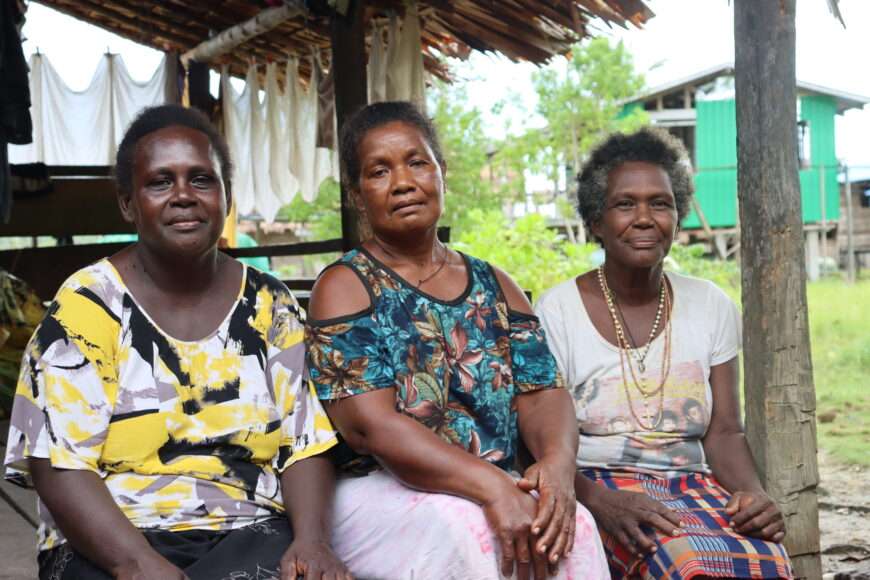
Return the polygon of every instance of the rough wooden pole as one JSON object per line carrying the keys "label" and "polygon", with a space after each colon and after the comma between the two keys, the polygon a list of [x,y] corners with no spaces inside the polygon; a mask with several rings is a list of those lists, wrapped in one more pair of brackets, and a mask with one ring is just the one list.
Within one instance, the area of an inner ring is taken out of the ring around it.
{"label": "rough wooden pole", "polygon": [[180,65],[178,52],[174,51],[164,51],[166,62],[166,82],[164,86],[164,103],[170,103],[177,104],[181,103],[183,90],[183,70]]}
{"label": "rough wooden pole", "polygon": [[210,119],[212,115],[214,107],[214,99],[210,93],[209,80],[210,72],[209,67],[205,64],[194,61],[187,63],[187,83],[189,106],[200,110],[206,114]]}
{"label": "rough wooden pole", "polygon": [[815,398],[809,340],[796,134],[795,35],[795,0],[734,0],[736,104],[743,297],[745,393],[747,433],[764,486],[782,508],[788,528],[786,545],[799,578],[821,578],[817,496],[818,472],[816,454]]}
{"label": "rough wooden pole", "polygon": [[[215,116],[220,117],[220,112],[215,110],[216,101],[210,92],[210,70],[207,64],[194,61],[189,61],[186,66],[187,70],[187,95],[188,105],[203,112],[214,122]],[[237,247],[237,232],[238,214],[236,210],[236,204],[232,204],[221,236],[229,247]]]}
{"label": "rough wooden pole", "polygon": [[[363,20],[364,10],[364,0],[351,0],[344,14],[335,13],[332,20],[332,65],[334,72],[336,116],[338,129],[340,133],[346,121],[358,110],[367,104],[366,48],[365,43],[365,32]],[[349,192],[342,183],[341,194],[341,213],[343,246],[346,251],[358,246],[367,235],[369,229],[364,217],[357,209]]]}

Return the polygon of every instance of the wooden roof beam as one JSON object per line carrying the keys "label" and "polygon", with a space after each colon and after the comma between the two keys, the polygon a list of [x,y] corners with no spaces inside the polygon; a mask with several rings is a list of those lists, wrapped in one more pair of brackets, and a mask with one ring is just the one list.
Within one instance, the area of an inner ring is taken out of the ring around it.
{"label": "wooden roof beam", "polygon": [[280,7],[270,8],[262,11],[252,18],[225,30],[188,51],[181,56],[181,61],[185,64],[192,60],[199,62],[208,62],[255,37],[276,27],[288,19],[304,14],[306,10],[301,0],[289,1]]}
{"label": "wooden roof beam", "polygon": [[[158,7],[169,15],[181,16],[187,21],[192,21],[201,22],[210,29],[222,28],[228,28],[234,26],[238,21],[238,19],[219,11],[215,10],[215,6],[207,5],[201,9],[198,4],[180,4],[173,1],[169,1]],[[263,40],[264,36],[258,36],[250,41],[254,47],[263,51],[268,51],[271,45]],[[201,42],[209,38],[207,34],[199,38],[197,42]],[[186,51],[192,47],[188,46],[184,50]]]}
{"label": "wooden roof beam", "polygon": [[201,42],[208,37],[209,28],[203,23],[192,19],[182,22],[177,19],[150,10],[140,2],[115,1],[112,5],[104,2],[100,3],[106,7],[120,13],[124,13],[128,16],[140,19],[144,22],[161,27],[179,36],[191,37],[191,44]]}
{"label": "wooden roof beam", "polygon": [[[524,44],[518,39],[502,35],[485,27],[472,19],[470,15],[466,13],[462,14],[458,12],[451,14],[443,14],[442,18],[449,26],[454,34],[468,44],[481,51],[496,51],[499,44],[501,51],[509,58],[513,60],[522,59],[534,62],[544,61],[550,58],[552,54],[537,46]],[[470,44],[472,34],[477,41],[477,46]]]}
{"label": "wooden roof beam", "polygon": [[469,5],[466,11],[466,18],[473,21],[477,24],[490,30],[494,33],[505,37],[521,41],[531,46],[537,47],[550,54],[558,53],[560,47],[558,47],[542,34],[540,30],[528,25],[528,23],[512,18],[509,13],[502,15],[502,20],[475,6]]}
{"label": "wooden roof beam", "polygon": [[[162,30],[150,23],[146,23],[107,7],[94,3],[89,0],[78,0],[70,5],[63,3],[54,3],[48,4],[51,8],[69,15],[75,18],[83,20],[137,42],[152,46],[154,42],[148,43],[155,37],[166,41],[174,48],[185,49],[195,41],[186,36],[182,36],[174,32]],[[108,20],[113,24],[103,24],[89,14],[86,19],[83,10]],[[118,29],[118,25],[131,29],[122,31]]]}
{"label": "wooden roof beam", "polygon": [[[270,39],[267,33],[256,37],[248,39],[244,42],[244,50],[239,50],[239,46],[235,47],[237,53],[244,52],[265,62],[284,60],[288,52],[292,53],[303,54],[303,49],[293,46],[293,50],[282,49],[284,41],[279,41],[275,39]],[[205,19],[208,14],[221,19],[221,22],[231,22],[224,15],[209,11],[199,14],[180,9],[172,4],[172,10],[188,19]],[[210,65],[214,67],[230,60],[227,53],[221,56],[215,57]],[[250,61],[250,56],[237,56],[241,62]],[[287,35],[291,40],[296,31],[304,28],[304,24],[296,28],[291,35]],[[192,49],[189,44],[184,50],[188,51]],[[196,42],[205,42],[201,36]],[[244,72],[240,75],[244,78]]]}

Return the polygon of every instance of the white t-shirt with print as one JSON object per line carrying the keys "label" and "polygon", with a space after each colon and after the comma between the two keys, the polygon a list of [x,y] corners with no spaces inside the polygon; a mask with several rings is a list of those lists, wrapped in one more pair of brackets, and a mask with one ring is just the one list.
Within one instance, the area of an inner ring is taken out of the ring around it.
{"label": "white t-shirt with print", "polygon": [[[619,350],[602,336],[592,324],[573,278],[547,291],[536,304],[535,310],[547,333],[549,345],[574,399],[580,430],[577,468],[604,468],[622,471],[638,471],[667,477],[676,472],[709,472],[701,442],[711,419],[712,395],[709,380],[711,367],[727,362],[739,354],[741,338],[740,318],[736,305],[723,291],[711,282],[668,272],[673,294],[670,372],[665,383],[662,417],[654,431],[646,431],[633,416],[632,411],[648,425],[656,423],[659,411],[659,395],[650,398],[645,412],[643,397],[634,384],[626,365],[627,383],[623,380]],[[665,335],[662,331],[653,341],[646,359],[645,390],[650,391],[660,381]]]}

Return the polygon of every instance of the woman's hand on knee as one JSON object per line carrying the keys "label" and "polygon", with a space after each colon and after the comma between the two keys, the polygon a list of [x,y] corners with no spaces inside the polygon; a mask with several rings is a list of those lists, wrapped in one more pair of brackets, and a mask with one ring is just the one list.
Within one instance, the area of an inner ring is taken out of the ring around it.
{"label": "woman's hand on knee", "polygon": [[516,565],[517,580],[527,580],[531,578],[543,580],[547,577],[547,561],[544,555],[535,549],[535,537],[532,533],[532,526],[536,516],[538,502],[528,493],[521,490],[515,485],[508,484],[497,488],[482,506],[486,518],[501,547],[501,571],[504,576],[510,577]]}
{"label": "woman's hand on knee", "polygon": [[181,570],[155,551],[151,553],[145,554],[132,560],[128,563],[125,563],[112,571],[112,577],[118,580],[148,580],[157,578],[171,580],[189,580],[188,576]]}
{"label": "woman's hand on knee", "polygon": [[786,533],[784,518],[776,503],[763,491],[744,492],[739,491],[734,493],[725,508],[725,512],[731,519],[730,526],[739,533],[768,541],[782,542]]}
{"label": "woman's hand on knee", "polygon": [[665,534],[675,536],[680,535],[683,524],[678,514],[660,502],[652,499],[643,493],[607,489],[602,487],[597,489],[586,506],[592,512],[599,527],[617,540],[634,555],[642,555],[656,551],[655,541],[644,528],[656,528]]}
{"label": "woman's hand on knee", "polygon": [[341,560],[336,556],[327,542],[300,538],[296,538],[287,549],[282,557],[280,564],[281,580],[296,580],[299,576],[308,580],[353,580],[353,577]]}
{"label": "woman's hand on knee", "polygon": [[574,484],[575,470],[573,458],[567,466],[544,459],[530,466],[525,472],[523,478],[516,483],[523,490],[529,492],[536,490],[539,495],[536,515],[532,525],[532,534],[537,537],[534,549],[540,554],[545,555],[551,565],[556,564],[560,558],[567,555],[573,547],[576,524],[576,497]]}

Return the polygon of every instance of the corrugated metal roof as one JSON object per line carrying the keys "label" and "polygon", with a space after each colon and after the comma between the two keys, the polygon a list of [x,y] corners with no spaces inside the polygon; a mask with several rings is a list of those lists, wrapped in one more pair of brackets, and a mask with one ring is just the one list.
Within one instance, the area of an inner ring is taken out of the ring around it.
{"label": "corrugated metal roof", "polygon": [[[678,91],[684,87],[704,85],[719,77],[734,75],[734,63],[723,63],[700,71],[688,76],[677,79],[652,87],[625,101],[625,103],[630,103],[649,100]],[[798,79],[796,83],[799,93],[808,94],[820,94],[834,97],[837,101],[837,112],[841,113],[850,108],[862,108],[865,104],[870,103],[870,97],[860,95],[804,81]]]}

